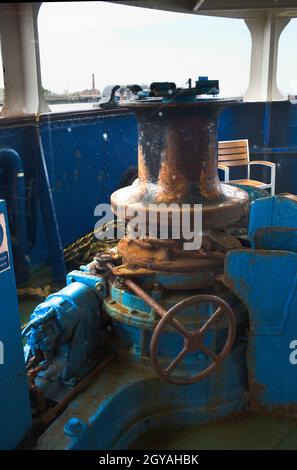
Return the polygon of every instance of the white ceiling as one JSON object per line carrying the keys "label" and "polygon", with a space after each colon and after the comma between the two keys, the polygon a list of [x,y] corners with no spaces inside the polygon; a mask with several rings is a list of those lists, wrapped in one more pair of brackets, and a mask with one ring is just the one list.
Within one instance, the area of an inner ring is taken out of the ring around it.
{"label": "white ceiling", "polygon": [[264,11],[271,10],[275,11],[280,16],[286,16],[293,17],[297,16],[297,0],[135,0],[111,2],[114,3],[120,3],[132,6],[136,6],[161,10],[173,11],[194,14],[229,17],[240,18],[251,18],[259,15]]}

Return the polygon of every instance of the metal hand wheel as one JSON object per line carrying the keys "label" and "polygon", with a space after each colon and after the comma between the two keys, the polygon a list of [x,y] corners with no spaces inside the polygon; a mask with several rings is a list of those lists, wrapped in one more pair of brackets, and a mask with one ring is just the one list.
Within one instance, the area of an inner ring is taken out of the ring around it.
{"label": "metal hand wheel", "polygon": [[[234,312],[228,304],[222,299],[213,295],[197,295],[186,299],[178,303],[167,312],[160,320],[153,334],[150,345],[150,354],[153,365],[158,375],[164,380],[172,384],[181,384],[179,385],[193,384],[203,379],[215,371],[230,352],[233,346],[236,334],[236,320]],[[160,337],[168,325],[174,327],[184,338],[184,346],[181,351],[165,370],[161,366],[158,357],[158,348]],[[217,306],[215,311],[200,329],[194,330],[189,330],[182,325],[179,321],[174,318],[178,313],[186,307],[194,305],[198,305],[208,303]],[[196,350],[204,353],[208,356],[212,358],[211,364],[206,368],[195,375],[188,377],[172,377],[172,373],[185,357],[189,353],[195,352]],[[203,341],[206,331],[210,328],[220,319],[223,314],[227,317],[228,327],[228,333],[226,341],[221,351],[217,354],[206,347]]]}

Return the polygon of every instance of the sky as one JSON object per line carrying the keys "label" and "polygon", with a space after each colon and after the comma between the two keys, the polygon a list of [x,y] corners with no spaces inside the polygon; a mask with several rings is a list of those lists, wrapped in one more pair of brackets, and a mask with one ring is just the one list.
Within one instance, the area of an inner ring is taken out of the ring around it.
{"label": "sky", "polygon": [[98,1],[91,2],[45,3],[41,7],[38,24],[42,67],[42,77],[44,87],[56,92],[73,91],[91,88],[91,74],[95,73],[96,87],[101,90],[109,84],[148,83],[155,81],[173,81],[178,85],[184,85],[190,76],[194,79],[201,75],[220,80],[222,91],[229,96],[242,94],[247,86],[249,75],[250,36],[242,20],[222,19],[146,9]]}
{"label": "sky", "polygon": [[[78,91],[91,88],[91,75],[95,74],[96,87],[101,91],[109,84],[148,83],[155,81],[173,81],[179,86],[183,86],[190,77],[194,80],[201,75],[220,80],[221,96],[242,96],[248,86],[251,43],[249,32],[243,20],[209,17],[146,9],[99,1],[92,2],[59,2],[43,3],[40,10],[38,22],[43,87],[57,93]],[[297,19],[291,21],[282,34],[279,46],[278,84],[281,90],[297,94],[297,62],[294,58],[297,41]]]}

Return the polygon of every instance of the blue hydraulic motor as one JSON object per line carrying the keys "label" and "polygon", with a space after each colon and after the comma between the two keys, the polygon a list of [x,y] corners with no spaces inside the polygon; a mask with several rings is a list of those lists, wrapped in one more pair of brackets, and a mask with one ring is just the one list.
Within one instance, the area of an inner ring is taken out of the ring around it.
{"label": "blue hydraulic motor", "polygon": [[59,378],[64,381],[79,379],[86,370],[87,366],[96,355],[101,344],[100,319],[100,302],[95,289],[79,282],[72,282],[57,293],[48,296],[44,302],[37,306],[32,315],[29,323],[23,333],[27,341],[27,361],[36,361],[41,369],[45,371],[54,363],[55,369],[60,371]]}

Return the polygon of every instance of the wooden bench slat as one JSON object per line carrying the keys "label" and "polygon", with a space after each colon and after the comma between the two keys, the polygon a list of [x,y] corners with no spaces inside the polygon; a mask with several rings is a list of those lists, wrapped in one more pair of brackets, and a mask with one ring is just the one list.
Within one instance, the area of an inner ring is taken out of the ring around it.
{"label": "wooden bench slat", "polygon": [[228,167],[239,166],[247,166],[249,163],[248,139],[241,139],[243,140],[229,141],[218,141],[218,162]]}
{"label": "wooden bench slat", "polygon": [[244,147],[247,148],[248,144],[249,143],[245,140],[239,140],[237,141],[219,141],[218,144],[219,149],[228,148],[240,147]]}
{"label": "wooden bench slat", "polygon": [[224,165],[228,167],[235,166],[241,166],[246,165],[248,164],[248,160],[246,158],[245,160],[223,161],[220,160],[219,163],[220,164]]}
{"label": "wooden bench slat", "polygon": [[218,161],[221,162],[228,162],[234,160],[239,160],[248,162],[249,160],[246,154],[234,154],[236,155],[220,156],[218,157]]}
{"label": "wooden bench slat", "polygon": [[230,155],[238,153],[239,154],[243,153],[241,154],[247,155],[247,151],[245,147],[235,147],[237,148],[219,149],[218,151],[219,155]]}
{"label": "wooden bench slat", "polygon": [[255,186],[260,188],[261,187],[264,185],[266,185],[266,183],[260,182],[255,180],[243,179],[241,180],[232,180],[232,183],[237,183],[250,186]]}

